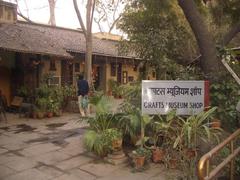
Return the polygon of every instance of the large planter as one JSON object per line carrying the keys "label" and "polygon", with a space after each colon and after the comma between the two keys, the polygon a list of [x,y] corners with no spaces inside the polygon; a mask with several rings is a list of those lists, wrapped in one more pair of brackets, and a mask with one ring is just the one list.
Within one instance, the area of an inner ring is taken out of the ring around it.
{"label": "large planter", "polygon": [[112,141],[112,147],[113,151],[117,151],[122,149],[122,139],[116,139]]}
{"label": "large planter", "polygon": [[145,156],[135,156],[133,159],[135,166],[136,169],[139,169],[143,167],[145,162]]}
{"label": "large planter", "polygon": [[152,159],[154,163],[156,163],[162,161],[164,158],[165,153],[164,150],[163,150],[159,148],[155,148],[157,149],[153,149],[152,152]]}

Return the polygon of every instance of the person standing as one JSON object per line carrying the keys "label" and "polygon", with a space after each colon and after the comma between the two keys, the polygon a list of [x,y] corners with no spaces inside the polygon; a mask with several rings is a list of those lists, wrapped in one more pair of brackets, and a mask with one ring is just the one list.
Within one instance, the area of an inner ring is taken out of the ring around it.
{"label": "person standing", "polygon": [[83,75],[79,75],[79,79],[77,83],[78,91],[78,98],[79,110],[82,117],[86,116],[88,109],[88,99],[89,85],[87,80],[84,80]]}

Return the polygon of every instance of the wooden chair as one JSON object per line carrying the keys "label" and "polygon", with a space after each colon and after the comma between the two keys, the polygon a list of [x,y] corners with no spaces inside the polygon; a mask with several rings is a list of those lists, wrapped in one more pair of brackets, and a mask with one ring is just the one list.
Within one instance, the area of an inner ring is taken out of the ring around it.
{"label": "wooden chair", "polygon": [[0,99],[0,120],[2,120],[2,116],[5,120],[5,122],[7,122],[7,118],[5,109],[5,107],[6,109],[4,100],[1,96]]}
{"label": "wooden chair", "polygon": [[23,97],[15,96],[14,97],[10,105],[9,110],[11,112],[18,113],[23,102]]}

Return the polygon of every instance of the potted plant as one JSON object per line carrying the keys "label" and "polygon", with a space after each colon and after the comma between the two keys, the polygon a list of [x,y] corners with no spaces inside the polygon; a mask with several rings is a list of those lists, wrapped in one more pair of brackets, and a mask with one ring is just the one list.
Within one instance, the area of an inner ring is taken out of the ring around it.
{"label": "potted plant", "polygon": [[41,119],[42,118],[44,117],[45,111],[46,111],[48,102],[47,99],[42,97],[43,98],[37,98],[36,100],[37,108],[38,106],[37,113],[37,117]]}
{"label": "potted plant", "polygon": [[210,124],[211,126],[211,128],[216,129],[221,128],[221,120],[217,119],[218,118],[213,118]]}
{"label": "potted plant", "polygon": [[122,134],[119,130],[115,129],[109,129],[109,134],[111,138],[110,137],[111,141],[112,149],[113,151],[117,151],[122,149]]}
{"label": "potted plant", "polygon": [[137,148],[136,150],[132,151],[133,157],[133,161],[136,169],[140,169],[144,166],[145,162],[146,161],[150,159],[151,155],[151,151],[145,148],[141,147]]}
{"label": "potted plant", "polygon": [[42,111],[42,109],[41,111],[38,107],[36,110],[36,115],[38,119],[40,119],[44,118],[44,113]]}
{"label": "potted plant", "polygon": [[[174,119],[176,115],[176,111],[170,111],[167,115],[163,116],[161,115],[157,115],[153,118],[151,124],[150,122],[152,129],[152,134],[151,138],[153,142],[153,147],[151,147],[152,151],[152,161],[156,163],[162,161],[164,157],[165,153],[164,149],[162,147],[169,144],[168,142],[171,129],[172,130],[172,124]],[[159,139],[161,139],[161,146],[160,148],[158,143]]]}
{"label": "potted plant", "polygon": [[174,147],[176,147],[179,145],[181,149],[187,148],[186,152],[190,152],[192,154],[196,154],[197,150],[198,141],[201,139],[202,141],[207,142],[209,141],[211,137],[218,137],[219,132],[221,131],[217,131],[209,126],[209,119],[217,108],[213,107],[207,111],[204,111],[199,113],[195,115],[189,116],[189,117],[185,119],[180,117],[178,117],[180,121],[180,126],[181,130],[179,134],[174,143]]}

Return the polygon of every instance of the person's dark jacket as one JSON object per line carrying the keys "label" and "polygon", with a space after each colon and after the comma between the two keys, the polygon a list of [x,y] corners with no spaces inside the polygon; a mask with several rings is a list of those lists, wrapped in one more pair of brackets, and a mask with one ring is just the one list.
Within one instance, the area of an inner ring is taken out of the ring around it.
{"label": "person's dark jacket", "polygon": [[89,91],[89,86],[87,81],[85,80],[78,80],[77,84],[78,88],[78,96],[82,95],[83,96],[87,95]]}

